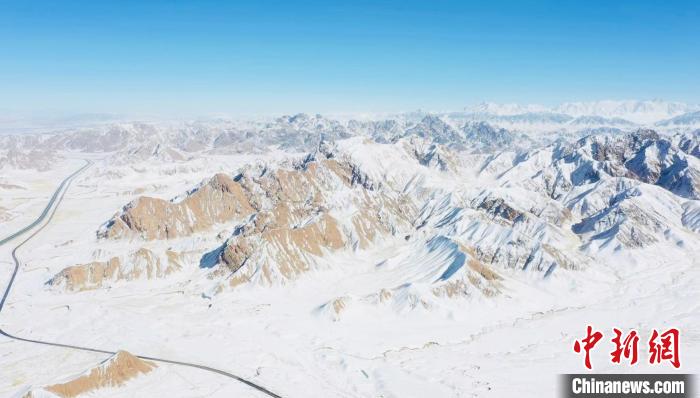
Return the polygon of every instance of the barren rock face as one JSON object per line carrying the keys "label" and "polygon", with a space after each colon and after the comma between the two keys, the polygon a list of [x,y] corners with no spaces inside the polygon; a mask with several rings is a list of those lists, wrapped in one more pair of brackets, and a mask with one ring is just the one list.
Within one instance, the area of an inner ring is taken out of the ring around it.
{"label": "barren rock face", "polygon": [[[698,199],[700,190],[700,173],[691,165],[696,159],[691,159],[692,153],[688,153],[690,145],[686,140],[678,143],[685,146],[686,150],[676,145],[669,139],[660,137],[654,130],[640,130],[620,137],[592,136],[580,140],[566,157],[569,162],[578,163],[582,166],[591,169],[588,174],[595,174],[598,179],[601,172],[614,177],[625,177],[660,186],[682,197],[693,199]],[[599,163],[591,164],[586,162],[589,158]],[[583,173],[572,173],[572,177]],[[572,178],[574,185],[578,185],[576,180]]]}
{"label": "barren rock face", "polygon": [[[350,162],[321,156],[321,159],[310,158],[290,169],[280,169],[268,172],[260,176],[244,174],[240,176],[239,181],[258,210],[252,219],[239,226],[236,233],[224,245],[219,261],[231,276],[230,284],[234,286],[255,277],[267,283],[277,280],[291,279],[309,269],[315,258],[338,249],[356,247],[364,248],[382,236],[396,232],[397,227],[404,229],[410,228],[410,214],[416,206],[407,201],[402,209],[400,195],[388,190],[375,190],[371,182]],[[336,215],[341,206],[352,216],[340,220]],[[337,202],[342,198],[344,203]]]}
{"label": "barren rock face", "polygon": [[76,291],[87,290],[102,287],[107,281],[132,280],[144,277],[148,279],[161,278],[181,268],[182,261],[179,255],[171,251],[166,251],[163,259],[147,249],[142,248],[128,256],[122,257],[113,257],[107,261],[100,261],[68,267],[64,269],[47,282],[50,286],[61,286],[70,291]]}
{"label": "barren rock face", "polygon": [[120,351],[106,361],[81,375],[73,378],[68,381],[51,385],[38,389],[31,390],[22,398],[30,398],[49,395],[64,398],[73,398],[102,388],[113,387],[118,387],[130,380],[149,373],[158,366],[153,362],[140,359],[125,351]]}
{"label": "barren rock face", "polygon": [[120,238],[137,235],[146,240],[167,239],[189,235],[196,232],[205,230],[218,223],[222,223],[247,216],[254,211],[240,185],[224,174],[218,174],[179,203],[148,197],[141,197],[127,205],[120,214],[114,217],[108,224],[105,230],[100,232],[100,237],[115,238]]}
{"label": "barren rock face", "polygon": [[502,198],[486,198],[478,204],[477,208],[494,217],[499,217],[511,223],[516,221],[519,217],[523,217],[524,214],[508,205]]}
{"label": "barren rock face", "polygon": [[[200,232],[210,232],[213,226],[220,224],[229,229],[231,236],[217,252],[213,274],[228,278],[230,286],[249,281],[253,276],[266,283],[294,278],[310,269],[316,258],[343,248],[366,248],[382,237],[410,229],[416,206],[408,196],[375,182],[347,157],[336,157],[330,148],[325,153],[317,152],[298,161],[270,167],[248,167],[234,178],[221,174],[216,175],[179,200],[166,200],[142,197],[130,203],[98,232],[99,238],[116,240],[126,238],[148,241],[185,237]],[[180,260],[165,260],[145,248],[127,258],[115,257],[110,259],[66,268],[48,282],[51,286],[62,286],[71,291],[101,287],[108,281],[159,277],[180,268]]]}
{"label": "barren rock face", "polygon": [[[244,237],[233,239],[226,244],[221,258],[223,263],[233,272],[239,271],[248,261],[256,262],[255,256],[265,252],[266,261],[261,265],[267,279],[271,279],[270,270],[274,267],[286,278],[292,279],[296,275],[309,270],[310,256],[322,256],[325,250],[331,251],[339,249],[345,246],[346,240],[340,231],[336,220],[328,214],[323,214],[316,220],[302,227],[297,228],[281,227],[264,231],[259,236],[248,239]],[[236,284],[240,279],[233,279],[231,284]]]}

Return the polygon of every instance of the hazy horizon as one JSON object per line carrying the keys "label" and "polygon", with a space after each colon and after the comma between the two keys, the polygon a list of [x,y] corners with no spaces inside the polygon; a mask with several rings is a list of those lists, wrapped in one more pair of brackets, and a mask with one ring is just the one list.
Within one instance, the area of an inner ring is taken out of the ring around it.
{"label": "hazy horizon", "polygon": [[261,118],[269,118],[301,114],[316,115],[321,115],[325,117],[378,118],[385,116],[398,115],[419,112],[434,114],[457,112],[472,112],[477,106],[488,104],[499,106],[544,107],[546,111],[556,111],[557,107],[567,104],[593,104],[605,102],[656,102],[670,104],[683,104],[693,107],[700,107],[700,103],[669,100],[660,98],[638,99],[605,99],[585,101],[565,101],[549,105],[535,102],[495,102],[482,100],[464,105],[441,109],[431,109],[423,107],[391,111],[362,111],[350,112],[344,111],[320,112],[309,109],[292,109],[286,112],[247,113],[243,112],[220,112],[182,113],[178,114],[165,112],[135,113],[84,112],[49,109],[26,111],[20,111],[9,109],[0,109],[0,125],[10,122],[54,121],[69,122],[79,122],[85,120],[105,122],[114,121],[167,121],[207,119],[238,119],[243,120]]}

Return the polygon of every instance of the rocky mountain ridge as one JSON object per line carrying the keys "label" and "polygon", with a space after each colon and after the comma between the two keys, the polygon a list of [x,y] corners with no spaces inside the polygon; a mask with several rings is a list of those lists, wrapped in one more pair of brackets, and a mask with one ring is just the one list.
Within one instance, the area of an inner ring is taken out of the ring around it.
{"label": "rocky mountain ridge", "polygon": [[[200,269],[201,275],[217,286],[214,293],[244,285],[284,285],[325,267],[343,253],[364,253],[384,247],[401,247],[401,254],[383,256],[372,272],[388,281],[366,296],[340,296],[317,310],[335,320],[347,307],[391,303],[402,310],[440,306],[441,300],[470,297],[491,297],[501,293],[503,274],[523,271],[544,279],[556,272],[571,272],[593,266],[598,256],[671,245],[686,251],[698,245],[700,161],[697,155],[697,133],[666,136],[644,129],[623,135],[590,135],[573,142],[560,141],[528,151],[506,151],[484,154],[456,150],[415,132],[383,144],[361,137],[335,141],[322,140],[312,152],[245,166],[235,172],[218,174],[171,200],[141,197],[128,204],[97,231],[101,242],[125,242],[132,250],[128,257],[96,259],[94,263],[67,267],[48,282],[50,287],[77,290],[100,288],[121,280],[164,278],[183,269]],[[179,242],[217,234],[221,242],[186,254],[181,252],[163,253],[163,242]],[[434,119],[423,124],[449,137],[459,131]],[[510,139],[505,132],[499,139]]]}

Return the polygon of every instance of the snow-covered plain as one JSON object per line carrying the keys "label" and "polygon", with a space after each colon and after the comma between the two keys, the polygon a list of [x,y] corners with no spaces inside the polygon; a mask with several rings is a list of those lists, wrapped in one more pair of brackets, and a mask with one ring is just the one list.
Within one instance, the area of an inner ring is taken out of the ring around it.
{"label": "snow-covered plain", "polygon": [[[364,178],[364,184],[381,181],[378,191],[396,189],[418,201],[416,229],[408,237],[404,230],[377,236],[368,248],[347,245],[314,258],[308,272],[273,283],[222,284],[220,265],[202,267],[201,256],[230,239],[238,220],[182,237],[145,242],[137,236],[113,240],[98,238],[97,231],[126,204],[143,195],[179,201],[218,172],[233,176],[245,164],[277,165],[283,158],[298,159],[305,155],[275,150],[246,153],[196,152],[181,159],[163,158],[158,150],[145,157],[115,157],[115,153],[80,153],[66,150],[48,171],[14,170],[4,173],[2,179],[27,188],[21,194],[3,195],[0,205],[19,216],[0,224],[4,236],[38,216],[58,182],[80,166],[82,157],[96,163],[74,181],[50,224],[17,253],[23,263],[0,319],[0,329],[21,337],[198,363],[236,373],[285,397],[528,397],[557,395],[557,374],[584,372],[583,358],[572,350],[574,340],[584,338],[587,324],[606,334],[592,353],[595,373],[675,372],[670,364],[648,365],[645,344],[652,329],[680,328],[682,373],[700,372],[700,238],[698,234],[698,200],[674,183],[637,181],[650,166],[673,173],[683,163],[688,168],[672,181],[693,181],[697,158],[679,152],[666,158],[646,148],[642,167],[631,161],[629,171],[606,177],[595,162],[589,171],[588,149],[603,141],[581,141],[574,153],[563,155],[557,145],[535,149],[525,157],[515,152],[490,153],[453,151],[407,140],[379,144],[360,137],[338,139],[332,156],[348,156]],[[0,337],[0,396],[21,396],[31,388],[52,384],[82,373],[108,356],[43,346]],[[112,280],[100,288],[72,292],[46,283],[64,268],[106,258],[144,246],[155,252],[171,249],[189,253],[181,269],[165,277]],[[88,396],[263,396],[245,385],[199,370],[163,364],[155,371],[115,388],[96,390]],[[480,250],[502,247],[507,252],[486,265],[499,275],[493,296],[472,288],[450,297],[432,294],[437,279],[462,276],[464,257],[474,258],[470,243]],[[635,367],[610,363],[612,327],[640,331],[640,362]],[[352,218],[350,196],[361,187],[329,193],[327,205],[348,203],[328,210],[336,219]],[[3,287],[12,267],[9,244],[0,247]],[[522,250],[532,254],[523,265]],[[391,291],[391,298],[384,301],[382,291]],[[558,259],[558,251],[574,264]],[[601,180],[590,177],[595,169]],[[532,236],[534,243],[518,236]]]}

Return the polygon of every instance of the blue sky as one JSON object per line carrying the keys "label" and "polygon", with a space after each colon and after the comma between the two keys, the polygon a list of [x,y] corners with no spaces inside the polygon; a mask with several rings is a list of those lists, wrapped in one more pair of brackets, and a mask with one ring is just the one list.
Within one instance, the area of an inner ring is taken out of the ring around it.
{"label": "blue sky", "polygon": [[192,115],[221,114],[266,114],[304,112],[378,112],[420,109],[439,110],[458,109],[481,101],[545,103],[601,99],[655,98],[700,103],[700,2],[696,1],[399,1],[393,2],[371,1],[252,1],[248,2],[220,1],[0,1],[0,109],[8,111],[100,112],[128,114]]}

